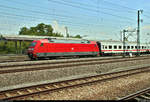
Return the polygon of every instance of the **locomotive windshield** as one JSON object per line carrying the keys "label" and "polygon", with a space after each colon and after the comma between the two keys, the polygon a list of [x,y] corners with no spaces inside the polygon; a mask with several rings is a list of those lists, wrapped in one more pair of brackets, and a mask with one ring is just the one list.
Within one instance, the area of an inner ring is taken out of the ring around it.
{"label": "locomotive windshield", "polygon": [[33,42],[28,46],[33,47],[35,46],[37,42]]}

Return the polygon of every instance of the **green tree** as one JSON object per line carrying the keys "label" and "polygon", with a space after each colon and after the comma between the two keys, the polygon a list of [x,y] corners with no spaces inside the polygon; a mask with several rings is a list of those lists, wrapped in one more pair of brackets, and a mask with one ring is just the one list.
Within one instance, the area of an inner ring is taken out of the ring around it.
{"label": "green tree", "polygon": [[29,31],[29,29],[25,27],[22,27],[20,31],[19,30],[19,35],[28,35]]}
{"label": "green tree", "polygon": [[[26,27],[22,27],[19,32],[19,35],[29,35],[44,36],[51,36],[58,37],[62,37],[64,36],[60,33],[57,33],[53,32],[53,29],[51,25],[47,25],[43,23],[38,24],[37,26],[28,28]],[[73,36],[69,36],[69,34],[67,34],[67,37],[74,38],[83,38],[79,35]]]}
{"label": "green tree", "polygon": [[83,38],[79,35],[75,35],[77,36],[74,36],[74,38]]}
{"label": "green tree", "polygon": [[59,37],[63,37],[63,35],[59,33],[55,33],[54,34],[53,29],[51,25],[47,25],[43,23],[42,23],[38,24],[38,25],[34,27],[30,27],[29,29],[25,27],[21,28],[19,34],[20,35],[31,35],[44,36],[52,36]]}

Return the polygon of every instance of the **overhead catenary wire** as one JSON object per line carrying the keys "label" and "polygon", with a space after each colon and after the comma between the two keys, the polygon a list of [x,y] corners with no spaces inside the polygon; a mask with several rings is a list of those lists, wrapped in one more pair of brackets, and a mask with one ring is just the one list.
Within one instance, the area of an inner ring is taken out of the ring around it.
{"label": "overhead catenary wire", "polygon": [[[84,28],[83,32],[90,33],[90,32],[93,33],[98,33],[99,31],[96,32],[96,31],[89,29],[86,28],[91,26],[90,25],[86,25],[76,24],[77,23],[74,24],[70,22],[62,21],[58,21],[61,22],[62,22],[66,24],[67,25],[69,25],[78,27],[80,28],[78,28],[73,30],[78,31],[78,29],[80,29],[82,26]],[[9,14],[10,17],[15,16],[23,18],[22,17],[24,18],[25,17],[33,17],[31,16],[26,16],[20,15],[16,15],[12,14],[14,15]],[[43,18],[36,17],[32,18],[35,20],[35,18],[41,19]],[[14,29],[10,29],[10,27],[9,26],[7,29],[12,30]],[[0,15],[4,14],[2,13],[4,12],[0,12]],[[8,13],[4,13],[7,15],[8,15]],[[115,25],[114,28],[116,28]],[[13,19],[15,19],[14,17]],[[49,20],[48,18],[47,20]],[[107,27],[109,27],[108,25]],[[45,18],[44,17],[44,19],[45,19]],[[32,20],[31,19],[31,21],[32,21]],[[15,25],[15,24],[14,23],[14,25]],[[71,26],[71,28],[72,28],[72,27]]]}
{"label": "overhead catenary wire", "polygon": [[[30,10],[18,8],[6,6],[4,5],[0,5],[0,7],[8,8],[18,10],[23,10],[28,11],[34,13],[38,13],[43,14],[56,16],[61,17],[72,17],[70,16],[66,16],[58,15],[48,14],[50,13],[45,13],[38,11]],[[33,18],[33,17],[32,16],[32,18]],[[130,23],[131,23],[131,22],[130,21]]]}
{"label": "overhead catenary wire", "polygon": [[[49,8],[43,7],[35,5],[36,4],[32,5],[31,4],[18,1],[12,0],[5,0],[5,1],[18,4],[24,5],[32,7],[36,7],[41,8],[45,10],[49,10],[51,9]],[[51,15],[63,18],[67,18],[68,16],[69,15],[64,15],[53,13],[54,14],[50,13],[52,14],[48,13],[42,12],[42,14]],[[81,15],[75,16],[69,16],[69,18],[79,18],[79,16],[82,17],[82,16],[85,17],[85,15],[87,19],[87,16],[89,18],[93,18],[97,16],[91,16],[93,15],[89,16],[86,15],[84,14]],[[15,7],[7,7],[9,6],[6,7],[5,5],[3,6],[4,5],[0,6],[1,7],[9,8],[19,10],[20,8],[19,9]],[[39,13],[40,15],[39,11],[34,11],[36,12],[24,9],[21,10],[28,11],[34,13]],[[56,9],[53,8],[52,10],[51,8],[52,12],[58,12],[54,10]],[[67,12],[63,10],[60,10],[58,11],[65,12],[67,13]],[[41,12],[41,11],[40,10],[40,12]]]}
{"label": "overhead catenary wire", "polygon": [[39,14],[50,15],[61,17],[63,17],[72,18],[73,16],[64,15],[52,14],[39,11],[31,10],[19,8],[13,7],[2,5],[0,3],[0,7],[5,8],[13,9],[17,10],[21,10],[30,12]]}
{"label": "overhead catenary wire", "polygon": [[[34,5],[32,5],[28,3],[20,2],[20,1],[15,1],[15,0],[4,0],[8,2],[15,3],[17,4],[25,5],[30,7],[38,7],[38,10],[39,8],[41,9],[41,8],[45,10],[52,10],[52,11],[55,11],[57,12],[55,8],[51,9],[46,7],[41,7],[41,6],[38,6],[34,4]],[[92,15],[91,16],[87,16],[88,15],[82,14],[82,15],[80,15],[80,16],[84,16],[85,17],[86,16],[86,17],[90,17],[91,18],[91,17],[97,17]],[[58,10],[62,12],[71,13],[63,10]],[[63,16],[62,14],[61,16]],[[79,16],[79,15],[78,16]]]}
{"label": "overhead catenary wire", "polygon": [[[17,14],[13,14],[4,12],[0,12],[0,15],[5,15],[10,17],[14,16],[12,17],[16,16],[15,17],[27,18],[29,21],[37,20],[35,19],[39,19],[44,20],[42,19],[49,21],[50,20],[54,20],[50,18],[44,18],[38,17],[28,16]],[[105,25],[100,24],[102,25],[99,24],[95,24],[81,23],[76,23],[78,22],[74,23],[67,21],[62,20],[58,20],[59,22],[63,22],[64,23],[73,25],[77,26],[81,27],[79,26],[84,26],[84,27],[89,26],[93,27],[91,26],[105,26]],[[111,25],[111,27],[117,28],[115,26]],[[106,27],[110,27],[110,25],[109,25]],[[15,18],[14,17],[14,19],[15,19]],[[34,20],[32,20],[32,19],[33,19]]]}
{"label": "overhead catenary wire", "polygon": [[[32,13],[41,14],[52,16],[54,16],[62,18],[79,18],[81,17],[77,17],[65,15],[61,15],[59,14],[60,15],[56,14],[52,14],[39,11],[31,10],[19,8],[6,6],[7,5],[0,5],[0,8],[7,8],[16,10],[20,10],[27,11]],[[131,23],[131,22],[130,21],[130,23]]]}
{"label": "overhead catenary wire", "polygon": [[[24,9],[17,8],[13,7],[9,7],[4,5],[0,5],[0,7],[10,8],[13,9],[20,10],[29,11],[29,12],[42,14],[51,15],[63,18],[67,17],[65,18],[69,17],[67,18],[74,18],[71,16],[65,15],[51,14],[38,11],[36,11]],[[115,16],[120,18],[120,16],[116,16],[118,15]],[[113,16],[115,15],[109,14]],[[124,16],[123,18],[125,18]],[[19,1],[19,3],[20,3],[20,2]],[[99,10],[98,11],[99,13]],[[106,13],[105,12],[105,14],[106,14]],[[76,16],[76,18],[77,18],[77,17]],[[78,18],[79,18],[79,17],[78,16]],[[127,22],[128,22],[128,21],[127,20]],[[131,22],[130,21],[130,23],[131,23]]]}
{"label": "overhead catenary wire", "polygon": [[[58,20],[59,22],[63,22],[61,23],[68,25],[66,24],[78,27],[79,26],[84,26],[86,29],[87,25],[88,27],[95,26],[106,26],[108,27],[113,26],[111,27],[115,26],[113,27],[116,28],[116,26],[112,25],[105,25],[91,23],[91,24],[87,22],[81,23],[70,21],[69,22],[68,18],[75,18],[75,15],[74,17],[69,15],[64,15],[58,14],[58,16],[55,12],[55,14],[52,14],[40,11],[34,10],[22,8],[12,7],[7,6],[7,7],[4,4],[3,7],[1,3],[0,5],[2,8],[8,8],[16,10],[25,11],[38,14],[41,15],[49,15],[50,18],[46,17],[44,19],[44,16],[34,16],[15,14],[15,12],[14,12],[10,14],[7,13],[7,12],[0,14],[1,15],[3,14],[7,16],[10,15],[8,16],[16,18],[14,16],[21,18],[23,18],[25,20],[27,19],[32,21],[33,20],[42,20],[40,21],[47,20],[47,21],[54,20]],[[103,11],[101,12],[101,10],[96,9],[92,9],[88,7],[84,7],[88,5],[84,4],[86,5],[82,4],[79,4],[79,6],[77,1],[76,4],[77,4],[76,6],[78,6],[82,8],[82,10],[84,10],[88,11],[90,9],[92,10],[89,12],[94,13],[100,12],[103,14],[110,15],[115,17],[119,19],[116,19],[116,21],[114,20],[112,20],[112,22],[117,23],[117,21],[122,20],[124,20],[125,23],[129,22],[133,24],[134,23],[132,23],[134,19],[128,18],[127,16],[127,18],[122,16],[113,14],[111,13],[106,13],[108,12],[103,13]],[[52,17],[56,16],[62,18],[66,18],[66,20],[54,18]],[[5,0],[8,1],[16,1],[14,0]],[[80,19],[82,18],[78,17],[76,18]],[[71,1],[68,2],[70,2],[69,6],[71,3]],[[21,5],[21,2],[19,1],[16,2],[20,2]],[[66,12],[65,12],[66,14],[68,13]],[[61,0],[64,1],[66,0]],[[24,3],[27,4],[29,3]],[[45,6],[44,8],[46,9]],[[103,9],[105,8],[100,8]],[[30,3],[29,5],[31,5]],[[75,7],[77,8],[79,7]],[[79,16],[81,16],[80,14]],[[105,23],[104,21],[103,23]],[[121,25],[123,25],[122,23]],[[113,12],[113,9],[112,10]],[[94,17],[93,18],[94,20]]]}
{"label": "overhead catenary wire", "polygon": [[[76,4],[83,6],[90,7],[91,8],[95,8],[95,9],[97,8],[93,5],[91,5],[83,3],[77,2],[73,2],[70,0],[60,0],[67,3]],[[118,9],[115,9],[111,7],[111,8],[106,7],[108,8],[104,7],[100,7],[100,9],[110,10],[116,12],[116,11],[119,12],[123,12]],[[134,13],[130,11],[131,12],[127,11],[125,12],[130,13]],[[96,1],[101,2],[99,0]],[[97,11],[98,13],[98,9],[99,9],[98,7]],[[99,3],[98,4],[99,6]]]}
{"label": "overhead catenary wire", "polygon": [[132,21],[135,20],[127,17],[125,17],[121,16],[109,13],[104,12],[104,11],[92,9],[90,8],[84,7],[77,5],[69,4],[67,3],[54,0],[47,0],[54,3],[70,6],[73,7],[80,9],[84,9],[83,10],[95,12],[95,13],[100,12],[106,15],[110,15],[121,19],[124,19]]}
{"label": "overhead catenary wire", "polygon": [[108,4],[110,4],[116,6],[117,6],[128,9],[129,12],[133,12],[137,11],[137,9],[128,7],[123,5],[118,4],[110,2],[110,1],[103,0],[99,0]]}
{"label": "overhead catenary wire", "polygon": [[[36,19],[49,20],[53,20],[55,19],[48,18],[44,18],[38,17],[28,16],[17,14],[8,13],[4,12],[0,12],[0,16],[2,14],[11,16],[24,17],[30,19]],[[85,25],[94,26],[102,26],[98,24],[82,23],[78,23],[76,22],[75,24]],[[73,23],[68,21],[59,20],[61,22],[63,22],[68,23],[66,22],[71,23]]]}

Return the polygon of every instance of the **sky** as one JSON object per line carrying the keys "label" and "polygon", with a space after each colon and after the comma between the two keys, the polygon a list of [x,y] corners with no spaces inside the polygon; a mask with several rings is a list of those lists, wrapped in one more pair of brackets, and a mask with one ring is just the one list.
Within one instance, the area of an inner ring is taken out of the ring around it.
{"label": "sky", "polygon": [[[11,35],[20,33],[19,32],[21,27],[31,27],[35,26],[40,23],[51,24],[54,29],[55,32],[59,32],[63,34],[65,37],[65,27],[67,27],[70,35],[74,35],[73,36],[78,34],[82,36],[86,39],[105,40],[120,40],[121,38],[121,31],[125,30],[129,30],[132,31],[137,28],[137,11],[139,10],[143,10],[143,12],[140,12],[140,19],[144,21],[140,23],[140,38],[141,42],[150,42],[150,6],[150,0],[0,0],[0,34],[7,34]],[[134,33],[126,33],[126,36],[128,36],[128,40],[131,41],[136,41],[136,32],[132,32]]]}

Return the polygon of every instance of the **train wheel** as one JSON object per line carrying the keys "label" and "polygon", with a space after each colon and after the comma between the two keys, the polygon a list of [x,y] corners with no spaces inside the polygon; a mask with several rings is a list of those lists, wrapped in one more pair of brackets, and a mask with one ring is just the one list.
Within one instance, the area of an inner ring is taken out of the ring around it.
{"label": "train wheel", "polygon": [[34,58],[33,56],[30,56],[30,59],[33,60],[38,60],[38,58]]}

